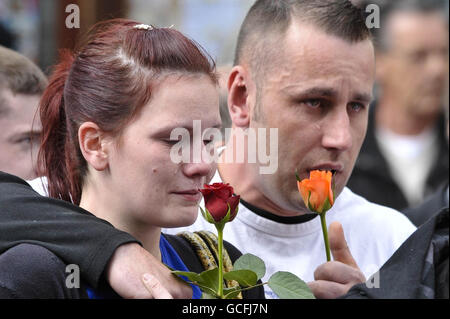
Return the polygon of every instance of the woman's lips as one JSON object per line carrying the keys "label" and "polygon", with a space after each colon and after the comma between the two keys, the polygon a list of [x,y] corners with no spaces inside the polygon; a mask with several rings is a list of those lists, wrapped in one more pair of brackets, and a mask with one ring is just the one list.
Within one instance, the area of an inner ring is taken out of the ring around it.
{"label": "woman's lips", "polygon": [[186,191],[182,191],[172,192],[174,194],[180,196],[186,200],[188,201],[197,202],[200,200],[202,195],[201,194],[198,190],[190,190]]}

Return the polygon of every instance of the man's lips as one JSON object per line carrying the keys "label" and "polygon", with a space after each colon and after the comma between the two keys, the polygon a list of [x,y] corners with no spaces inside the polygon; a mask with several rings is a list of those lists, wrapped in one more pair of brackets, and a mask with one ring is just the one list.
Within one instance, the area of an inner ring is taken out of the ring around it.
{"label": "man's lips", "polygon": [[344,167],[342,164],[338,163],[324,163],[322,164],[316,165],[309,168],[304,169],[303,171],[299,172],[299,176],[301,180],[306,179],[304,178],[309,178],[310,174],[310,172],[315,170],[326,171],[331,171],[334,177],[343,171]]}
{"label": "man's lips", "polygon": [[325,164],[321,165],[318,165],[311,168],[306,171],[310,172],[314,170],[327,171],[331,171],[333,175],[334,175],[341,172],[343,169],[343,165],[339,164]]}

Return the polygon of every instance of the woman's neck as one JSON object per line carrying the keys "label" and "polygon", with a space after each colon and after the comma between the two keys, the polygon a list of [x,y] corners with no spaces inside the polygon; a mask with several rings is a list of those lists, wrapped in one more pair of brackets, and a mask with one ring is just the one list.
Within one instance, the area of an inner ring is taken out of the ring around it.
{"label": "woman's neck", "polygon": [[131,213],[119,205],[104,192],[96,191],[94,186],[88,184],[83,186],[81,198],[79,206],[93,214],[97,217],[105,220],[112,224],[116,228],[130,234],[142,243],[143,247],[154,256],[160,260],[161,260],[161,255],[159,247],[159,243],[161,234],[161,228],[156,226],[147,224],[141,220],[137,220]]}

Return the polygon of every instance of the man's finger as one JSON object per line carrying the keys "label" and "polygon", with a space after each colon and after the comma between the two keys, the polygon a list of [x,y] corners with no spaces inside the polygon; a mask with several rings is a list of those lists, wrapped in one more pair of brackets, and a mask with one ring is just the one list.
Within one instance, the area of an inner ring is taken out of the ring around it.
{"label": "man's finger", "polygon": [[307,284],[314,295],[318,299],[334,299],[345,294],[348,290],[348,287],[342,284],[334,282],[322,280],[317,280],[312,282],[308,282]]}
{"label": "man's finger", "polygon": [[142,276],[142,280],[144,284],[144,285],[154,299],[173,299],[171,295],[161,284],[155,277],[147,273]]}
{"label": "man's finger", "polygon": [[317,267],[314,272],[314,280],[318,281],[322,280],[334,282],[342,284],[354,284],[359,283],[367,281],[366,280],[363,273],[359,269],[345,264],[341,262],[335,261],[330,261],[332,262],[327,262]]}
{"label": "man's finger", "polygon": [[339,222],[334,222],[330,224],[328,233],[329,235],[330,249],[334,260],[341,262],[355,268],[359,269],[359,268],[350,251],[348,247],[345,239],[344,232],[342,226]]}

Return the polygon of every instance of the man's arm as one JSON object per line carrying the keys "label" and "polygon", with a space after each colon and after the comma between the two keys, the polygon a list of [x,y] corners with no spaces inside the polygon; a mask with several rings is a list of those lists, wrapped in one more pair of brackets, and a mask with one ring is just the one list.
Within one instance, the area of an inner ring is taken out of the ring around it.
{"label": "man's arm", "polygon": [[21,243],[32,243],[46,248],[62,259],[66,263],[79,265],[81,274],[89,285],[97,287],[103,273],[113,289],[123,297],[149,297],[141,280],[142,275],[146,272],[153,274],[174,297],[189,298],[192,294],[192,290],[179,282],[173,277],[165,266],[140,246],[137,240],[127,233],[117,230],[109,223],[70,203],[41,196],[34,191],[26,182],[15,176],[0,172],[0,253]]}
{"label": "man's arm", "polygon": [[26,182],[15,176],[0,172],[0,253],[21,243],[30,243],[42,246],[53,252],[68,264],[77,264],[80,268],[81,273],[89,284],[96,287],[107,264],[117,247],[125,243],[138,242],[130,235],[116,229],[110,224],[100,219],[80,208],[63,201],[43,197],[34,192]]}

